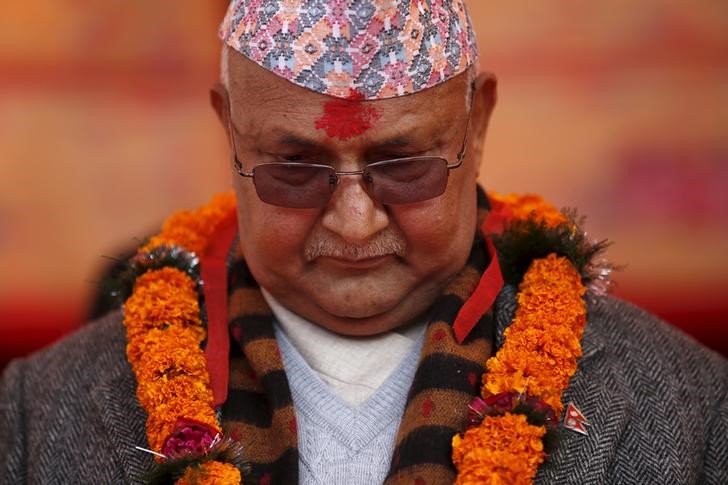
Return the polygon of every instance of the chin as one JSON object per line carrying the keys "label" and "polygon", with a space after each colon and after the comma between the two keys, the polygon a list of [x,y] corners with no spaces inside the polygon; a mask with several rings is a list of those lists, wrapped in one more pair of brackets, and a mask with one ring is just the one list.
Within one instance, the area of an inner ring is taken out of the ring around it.
{"label": "chin", "polygon": [[395,329],[402,325],[396,319],[389,315],[380,315],[375,317],[358,319],[359,318],[344,318],[338,317],[334,318],[330,321],[316,322],[319,326],[334,333],[351,337],[366,337],[378,335]]}
{"label": "chin", "polygon": [[411,298],[415,295],[398,294],[384,296],[379,300],[369,299],[365,302],[359,301],[353,305],[332,305],[328,302],[317,302],[319,313],[318,318],[313,320],[320,326],[336,333],[351,336],[370,336],[390,331],[410,323],[421,317],[432,303],[427,294],[419,296],[423,298]]}
{"label": "chin", "polygon": [[370,297],[363,301],[358,294],[356,300],[349,297],[330,297],[323,301],[319,302],[321,309],[336,319],[345,319],[366,320],[379,319],[392,312],[403,298],[403,295],[394,296],[390,295],[374,298]]}

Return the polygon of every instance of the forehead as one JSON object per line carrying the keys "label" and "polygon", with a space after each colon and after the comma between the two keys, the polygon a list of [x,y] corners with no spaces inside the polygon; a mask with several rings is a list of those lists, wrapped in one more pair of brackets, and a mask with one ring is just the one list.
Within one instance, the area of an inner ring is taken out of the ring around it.
{"label": "forehead", "polygon": [[[233,118],[239,130],[258,129],[265,125],[282,124],[309,131],[315,127],[315,121],[326,111],[326,107],[340,103],[346,106],[347,102],[300,87],[264,69],[228,47],[228,64],[227,83]],[[448,126],[460,119],[467,106],[466,97],[468,90],[467,76],[461,75],[437,86],[411,95],[372,101],[353,102],[348,104],[360,104],[370,111],[376,112],[377,125],[402,127],[407,125],[443,127]]]}

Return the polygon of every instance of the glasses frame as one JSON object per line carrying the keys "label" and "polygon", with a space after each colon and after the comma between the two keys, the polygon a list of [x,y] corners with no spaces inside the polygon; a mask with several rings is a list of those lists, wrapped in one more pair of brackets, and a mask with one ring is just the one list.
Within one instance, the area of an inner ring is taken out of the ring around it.
{"label": "glasses frame", "polygon": [[359,175],[364,177],[366,170],[374,166],[380,166],[400,162],[404,162],[424,158],[440,159],[445,163],[449,174],[450,170],[459,168],[463,163],[465,157],[467,146],[469,127],[472,115],[475,88],[475,82],[470,87],[468,115],[461,147],[456,156],[456,162],[450,164],[446,157],[438,156],[422,156],[404,157],[384,160],[368,163],[362,170],[347,170],[341,171],[330,165],[313,163],[289,162],[277,162],[263,163],[253,166],[249,172],[244,171],[242,163],[237,156],[237,151],[235,141],[235,133],[233,129],[232,114],[229,98],[227,96],[228,108],[228,127],[232,147],[232,159],[233,165],[240,176],[247,178],[252,178],[255,185],[255,169],[265,165],[288,166],[296,167],[305,166],[330,169],[332,172],[332,177],[331,182],[334,186],[331,192],[332,195],[340,181],[340,176],[354,176]]}

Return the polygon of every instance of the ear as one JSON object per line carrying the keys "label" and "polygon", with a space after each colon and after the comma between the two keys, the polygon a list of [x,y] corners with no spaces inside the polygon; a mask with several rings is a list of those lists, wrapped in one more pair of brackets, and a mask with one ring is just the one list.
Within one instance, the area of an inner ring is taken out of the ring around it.
{"label": "ear", "polygon": [[484,142],[492,112],[496,103],[497,95],[497,81],[494,75],[490,73],[480,73],[474,82],[474,87],[472,113],[472,147],[469,147],[476,165],[476,174],[478,176],[482,160]]}
{"label": "ear", "polygon": [[229,106],[229,97],[225,86],[221,83],[215,83],[210,89],[210,102],[225,130],[229,138],[228,128],[229,126],[228,119],[230,115]]}

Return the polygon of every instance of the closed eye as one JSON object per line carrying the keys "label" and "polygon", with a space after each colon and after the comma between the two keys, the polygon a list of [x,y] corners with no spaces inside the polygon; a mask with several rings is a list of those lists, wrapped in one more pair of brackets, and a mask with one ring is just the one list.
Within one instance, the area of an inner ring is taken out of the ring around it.
{"label": "closed eye", "polygon": [[305,159],[305,155],[289,155],[285,156],[281,156],[275,157],[280,160],[288,162],[299,162]]}
{"label": "closed eye", "polygon": [[[321,167],[315,167],[308,164],[283,164],[273,163],[271,164],[264,164],[257,167],[258,172],[261,178],[265,178],[274,181],[279,184],[283,184],[291,187],[304,186],[320,178],[322,171]],[[327,169],[322,169],[325,175]]]}
{"label": "closed eye", "polygon": [[273,155],[274,161],[277,162],[295,163],[312,164],[321,164],[322,162],[311,156],[307,155],[299,154],[294,155]]}
{"label": "closed eye", "polygon": [[408,161],[402,161],[389,163],[377,164],[370,167],[370,173],[382,178],[403,183],[414,181],[426,176],[431,173],[431,168],[433,163],[439,163],[437,158],[432,161],[431,157],[421,157]]}

